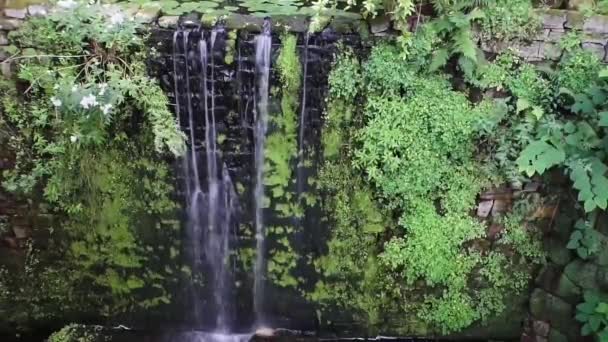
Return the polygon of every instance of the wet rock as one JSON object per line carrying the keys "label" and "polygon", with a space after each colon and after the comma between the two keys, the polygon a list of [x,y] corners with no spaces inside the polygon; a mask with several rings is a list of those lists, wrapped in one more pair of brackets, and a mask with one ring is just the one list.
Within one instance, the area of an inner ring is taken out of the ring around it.
{"label": "wet rock", "polygon": [[44,5],[31,5],[29,6],[28,7],[28,14],[33,17],[43,17],[48,15],[49,11],[48,7]]}
{"label": "wet rock", "polygon": [[370,20],[370,31],[374,34],[376,34],[387,31],[390,27],[390,20],[387,16],[379,15]]}
{"label": "wet rock", "polygon": [[179,16],[163,16],[158,19],[158,25],[162,28],[176,28],[179,20]]}
{"label": "wet rock", "polygon": [[494,201],[492,200],[486,200],[488,201],[483,201],[478,204],[477,212],[477,216],[483,218],[487,218],[492,210],[493,204],[494,206]]}
{"label": "wet rock", "polygon": [[2,31],[0,31],[0,45],[3,46],[8,45],[9,42],[7,36],[6,32]]}
{"label": "wet rock", "polygon": [[493,216],[497,216],[508,211],[511,205],[511,200],[499,199],[498,199],[494,201],[494,204],[491,211],[491,215]]}
{"label": "wet rock", "polygon": [[571,262],[566,266],[564,270],[564,274],[575,284],[580,287],[586,290],[597,290],[599,286],[596,281],[596,277],[598,266],[590,262],[586,262],[582,260],[578,259]]}
{"label": "wet rock", "polygon": [[17,19],[11,18],[0,18],[0,30],[7,30],[9,31],[18,29],[23,23],[22,21]]}
{"label": "wet rock", "polygon": [[27,8],[15,9],[17,8],[7,8],[5,9],[4,10],[4,15],[9,18],[24,19],[26,19],[25,18],[27,14]]}

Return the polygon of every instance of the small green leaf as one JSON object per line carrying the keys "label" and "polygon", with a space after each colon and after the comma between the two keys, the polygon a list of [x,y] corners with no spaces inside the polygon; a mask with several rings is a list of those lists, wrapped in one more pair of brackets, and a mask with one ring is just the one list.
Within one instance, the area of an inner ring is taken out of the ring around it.
{"label": "small green leaf", "polygon": [[587,248],[583,247],[580,247],[576,249],[578,255],[583,259],[587,259],[589,255],[588,256],[588,252]]}
{"label": "small green leaf", "polygon": [[516,109],[517,113],[519,113],[531,107],[532,106],[531,104],[528,100],[523,98],[519,98],[517,101],[516,105]]}
{"label": "small green leaf", "polygon": [[581,335],[584,336],[588,336],[593,333],[593,331],[590,326],[589,323],[585,323],[581,329]]}
{"label": "small green leaf", "polygon": [[608,112],[606,111],[604,111],[599,113],[599,121],[598,125],[602,127],[608,127]]}

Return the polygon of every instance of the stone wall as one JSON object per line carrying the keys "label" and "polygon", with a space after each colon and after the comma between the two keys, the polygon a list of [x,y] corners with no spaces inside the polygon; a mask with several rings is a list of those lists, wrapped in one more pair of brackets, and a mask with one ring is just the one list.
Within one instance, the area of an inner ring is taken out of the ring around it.
{"label": "stone wall", "polygon": [[510,48],[518,55],[528,62],[555,61],[559,60],[563,52],[559,45],[561,39],[570,32],[575,32],[579,33],[582,39],[582,47],[586,50],[590,51],[597,55],[602,61],[608,62],[608,57],[607,53],[608,45],[608,16],[599,15],[588,17],[577,11],[549,9],[551,10],[539,10],[538,13],[541,19],[541,26],[537,35],[528,41],[520,42],[499,42],[485,41],[480,38],[479,43],[483,50],[487,52],[496,53]]}

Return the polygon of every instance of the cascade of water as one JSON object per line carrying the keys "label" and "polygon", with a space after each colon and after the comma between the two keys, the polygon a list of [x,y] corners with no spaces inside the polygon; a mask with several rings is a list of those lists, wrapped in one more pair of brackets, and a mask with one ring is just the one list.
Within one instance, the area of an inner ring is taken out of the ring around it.
{"label": "cascade of water", "polygon": [[268,106],[271,46],[270,23],[269,19],[265,19],[263,32],[256,37],[256,42],[255,51],[256,55],[255,62],[257,85],[257,95],[256,120],[254,133],[255,139],[255,165],[256,173],[254,194],[255,212],[256,240],[256,257],[254,269],[254,287],[253,292],[254,312],[258,326],[264,322],[264,314],[265,292],[264,285],[266,274],[265,239],[265,234],[263,214],[264,202],[264,156],[265,142],[268,123]]}
{"label": "cascade of water", "polygon": [[307,30],[305,37],[303,65],[302,91],[301,108],[299,123],[298,159],[296,185],[297,183],[297,195],[298,200],[301,200],[302,193],[304,192],[304,140],[306,116],[307,72],[308,74],[308,49],[310,33]]}
{"label": "cascade of water", "polygon": [[[188,114],[189,148],[184,158],[183,166],[186,179],[187,211],[187,230],[191,245],[191,254],[193,270],[198,273],[204,272],[203,265],[207,268],[206,274],[211,277],[213,304],[215,308],[215,334],[210,334],[218,341],[231,340],[232,302],[230,294],[231,274],[229,266],[230,241],[233,222],[232,218],[235,214],[237,205],[234,187],[226,166],[220,169],[218,161],[221,157],[217,147],[217,130],[215,112],[215,68],[213,56],[215,39],[219,30],[214,29],[208,43],[202,31],[198,42],[191,38],[198,32],[185,30],[176,32],[173,39],[174,81],[177,116],[182,111],[180,106],[184,105]],[[206,133],[204,137],[207,187],[205,194],[202,189],[199,155],[196,146],[196,121],[204,119]],[[177,58],[181,49],[183,53],[185,79],[183,83],[186,99],[185,104],[180,103],[180,84],[178,80],[178,67]],[[199,323],[203,317],[201,307],[202,298],[193,291],[194,320]],[[201,69],[198,76],[199,88],[198,105],[194,105],[193,86],[191,76],[197,65]],[[181,34],[183,41],[179,45],[178,38]],[[198,53],[198,59],[194,58]]]}

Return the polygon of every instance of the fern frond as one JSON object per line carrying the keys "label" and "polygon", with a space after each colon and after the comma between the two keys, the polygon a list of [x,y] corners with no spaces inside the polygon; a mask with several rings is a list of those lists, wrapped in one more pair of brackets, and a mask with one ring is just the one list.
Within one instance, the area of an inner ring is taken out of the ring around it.
{"label": "fern frond", "polygon": [[429,67],[430,71],[435,71],[444,66],[447,62],[450,56],[450,55],[447,49],[443,48],[441,48],[434,53]]}
{"label": "fern frond", "polygon": [[472,38],[472,32],[468,29],[463,29],[458,31],[454,37],[453,48],[453,53],[458,53],[463,55],[470,59],[477,64],[477,47]]}
{"label": "fern frond", "polygon": [[473,76],[476,66],[476,63],[467,57],[463,55],[459,57],[458,62],[459,69],[464,73],[466,77],[470,79],[474,77]]}

